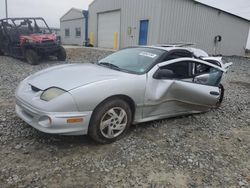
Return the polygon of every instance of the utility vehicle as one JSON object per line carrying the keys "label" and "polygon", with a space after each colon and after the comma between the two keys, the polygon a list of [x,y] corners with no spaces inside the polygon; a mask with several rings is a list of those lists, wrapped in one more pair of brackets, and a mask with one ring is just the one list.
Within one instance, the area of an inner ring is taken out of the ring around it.
{"label": "utility vehicle", "polygon": [[51,30],[43,18],[38,17],[36,18],[8,18],[0,20],[0,55],[6,55],[22,59],[26,59],[29,63],[34,65],[39,63],[39,59],[51,56],[56,56],[59,61],[64,61],[66,58],[66,54],[65,49],[61,46],[59,41],[58,41],[56,36]]}

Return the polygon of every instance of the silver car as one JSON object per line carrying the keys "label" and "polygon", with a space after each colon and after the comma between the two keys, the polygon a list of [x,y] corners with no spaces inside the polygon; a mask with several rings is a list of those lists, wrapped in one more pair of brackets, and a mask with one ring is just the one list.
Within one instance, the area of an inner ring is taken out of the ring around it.
{"label": "silver car", "polygon": [[27,123],[38,130],[46,133],[66,135],[89,135],[96,141],[100,143],[110,143],[122,137],[126,132],[131,124],[135,124],[165,118],[203,112],[219,106],[223,100],[224,90],[222,85],[220,84],[223,74],[231,64],[223,64],[220,58],[209,57],[206,53],[199,49],[170,46],[150,46],[146,47],[137,47],[124,49],[112,54],[95,64],[69,64],[52,67],[36,73],[30,76],[21,82],[16,91],[16,114]]}

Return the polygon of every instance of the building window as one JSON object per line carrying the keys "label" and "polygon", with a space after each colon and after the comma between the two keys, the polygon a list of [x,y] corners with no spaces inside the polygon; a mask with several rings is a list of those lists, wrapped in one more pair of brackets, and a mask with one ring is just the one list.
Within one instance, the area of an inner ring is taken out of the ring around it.
{"label": "building window", "polygon": [[75,28],[75,36],[77,37],[81,37],[81,28]]}
{"label": "building window", "polygon": [[65,29],[65,37],[69,37],[70,35],[70,29]]}

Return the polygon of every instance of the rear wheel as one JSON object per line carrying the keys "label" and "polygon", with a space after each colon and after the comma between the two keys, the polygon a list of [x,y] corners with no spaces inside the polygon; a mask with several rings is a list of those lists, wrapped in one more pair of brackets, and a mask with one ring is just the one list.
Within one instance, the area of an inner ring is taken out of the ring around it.
{"label": "rear wheel", "polygon": [[61,45],[57,53],[57,55],[56,55],[58,60],[61,61],[65,61],[66,59],[66,51],[65,50]]}
{"label": "rear wheel", "polygon": [[114,100],[109,100],[101,104],[94,112],[91,119],[89,129],[89,134],[92,139],[99,143],[104,144],[110,143],[120,139],[126,133],[130,126],[132,117],[132,113],[129,105],[124,101],[120,99],[112,99]]}
{"label": "rear wheel", "polygon": [[220,95],[219,99],[217,103],[217,107],[220,107],[223,101],[224,97],[224,86],[221,84],[219,84],[219,89]]}
{"label": "rear wheel", "polygon": [[28,49],[27,51],[26,49],[25,56],[28,63],[33,65],[37,65],[39,61],[39,57],[37,53],[33,50],[32,49]]}

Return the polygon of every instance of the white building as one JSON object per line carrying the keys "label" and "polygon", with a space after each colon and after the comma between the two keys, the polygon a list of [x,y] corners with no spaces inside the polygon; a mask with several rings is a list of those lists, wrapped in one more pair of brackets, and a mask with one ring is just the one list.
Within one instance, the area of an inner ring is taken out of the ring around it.
{"label": "white building", "polygon": [[84,10],[73,8],[66,13],[66,14],[61,17],[60,22],[60,32],[61,40],[62,44],[73,45],[83,45],[85,41],[85,24]]}

